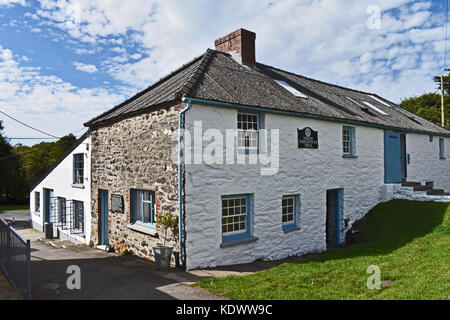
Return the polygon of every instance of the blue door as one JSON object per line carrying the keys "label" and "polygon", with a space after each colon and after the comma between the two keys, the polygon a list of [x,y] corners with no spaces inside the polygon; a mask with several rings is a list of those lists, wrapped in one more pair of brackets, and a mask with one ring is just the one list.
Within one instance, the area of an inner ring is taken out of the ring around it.
{"label": "blue door", "polygon": [[100,200],[99,198],[100,204],[100,231],[99,229],[100,237],[100,244],[103,245],[109,245],[108,228],[109,228],[108,223],[108,216],[109,212],[108,201],[108,191],[104,190],[99,190]]}
{"label": "blue door", "polygon": [[343,201],[343,189],[335,189],[333,190],[327,190],[327,195],[326,204],[327,208],[326,225],[326,241],[328,249],[335,248],[341,244],[342,215]]}
{"label": "blue door", "polygon": [[384,141],[385,149],[385,183],[401,183],[403,179],[402,154],[402,148],[401,137],[400,133],[396,132],[389,131],[385,131]]}
{"label": "blue door", "polygon": [[44,188],[44,215],[45,221],[43,222],[54,222],[55,218],[54,197],[54,190]]}

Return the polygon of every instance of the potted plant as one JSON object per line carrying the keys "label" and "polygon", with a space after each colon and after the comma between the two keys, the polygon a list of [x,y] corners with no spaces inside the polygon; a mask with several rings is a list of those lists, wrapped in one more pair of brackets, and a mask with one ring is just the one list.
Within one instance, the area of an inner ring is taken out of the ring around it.
{"label": "potted plant", "polygon": [[155,257],[155,261],[158,269],[165,270],[169,269],[170,265],[171,258],[173,250],[173,247],[166,247],[167,233],[169,229],[175,229],[178,224],[178,220],[175,216],[170,213],[165,213],[161,214],[156,215],[157,220],[157,224],[163,228],[164,232],[164,238],[163,245],[159,246],[153,247]]}

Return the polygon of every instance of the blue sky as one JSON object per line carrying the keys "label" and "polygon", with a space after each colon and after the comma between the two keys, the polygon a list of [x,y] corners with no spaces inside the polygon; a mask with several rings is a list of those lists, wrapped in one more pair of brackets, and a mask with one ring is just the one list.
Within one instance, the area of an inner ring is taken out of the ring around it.
{"label": "blue sky", "polygon": [[[403,98],[436,90],[431,78],[444,69],[445,1],[371,0],[350,1],[346,0],[228,0],[222,1],[196,0],[189,1],[113,0],[94,1],[84,0],[0,0],[0,110],[38,128],[59,136],[74,132],[78,136],[83,133],[83,123],[119,103],[213,46],[214,40],[242,26],[257,33],[256,46],[258,61],[317,79],[377,93],[397,103]],[[4,117],[0,117],[4,122],[6,136],[12,137],[43,137],[39,134]],[[39,141],[12,140],[30,145]]]}

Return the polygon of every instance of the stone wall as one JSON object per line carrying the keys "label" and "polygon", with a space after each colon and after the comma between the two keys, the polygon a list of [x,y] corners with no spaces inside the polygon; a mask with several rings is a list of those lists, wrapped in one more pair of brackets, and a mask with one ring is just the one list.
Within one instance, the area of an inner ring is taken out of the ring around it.
{"label": "stone wall", "polygon": [[[146,258],[153,258],[153,253],[152,247],[163,242],[163,233],[161,229],[153,230],[136,231],[132,229],[130,218],[130,201],[132,189],[155,191],[156,198],[157,213],[168,212],[178,215],[178,168],[176,162],[172,162],[173,152],[177,150],[178,142],[172,137],[177,135],[178,125],[178,115],[183,106],[178,105],[122,120],[116,123],[93,130],[92,135],[92,226],[91,243],[95,245],[99,244],[99,189],[108,190],[108,202],[111,209],[111,194],[123,195],[124,201],[124,214],[109,212],[109,243],[116,251],[121,252],[126,249],[139,256]],[[177,236],[169,232],[168,244],[178,247]]]}

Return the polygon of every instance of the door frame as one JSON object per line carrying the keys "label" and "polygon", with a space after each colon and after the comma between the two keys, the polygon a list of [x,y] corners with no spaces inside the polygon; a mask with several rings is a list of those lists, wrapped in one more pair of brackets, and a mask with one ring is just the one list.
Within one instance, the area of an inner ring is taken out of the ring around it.
{"label": "door frame", "polygon": [[336,189],[330,189],[326,190],[326,225],[325,223],[326,231],[326,244],[328,250],[328,235],[329,231],[328,226],[329,217],[330,213],[328,209],[329,208],[328,203],[328,196],[330,192],[335,193],[336,199],[334,218],[336,219],[335,224],[336,222],[336,244],[329,248],[337,247],[340,246],[342,242],[341,235],[342,220],[343,214],[344,188],[338,188]]}
{"label": "door frame", "polygon": [[[43,204],[44,210],[44,215],[43,220],[44,224],[48,222],[52,222],[50,220],[51,202],[51,198],[54,198],[54,189],[47,188],[43,188],[43,198],[44,206]],[[53,214],[55,209],[53,206]]]}
{"label": "door frame", "polygon": [[109,206],[108,202],[109,194],[108,190],[99,189],[99,244],[102,245],[109,245],[109,226],[108,222],[109,210]]}
{"label": "door frame", "polygon": [[[384,180],[385,184],[400,183],[406,180],[407,176],[407,165],[406,136],[405,134],[396,131],[384,130]],[[394,153],[392,149],[393,143],[390,142],[390,136],[394,136],[394,135],[398,138],[398,142],[395,146],[395,154],[390,154],[391,152]]]}

